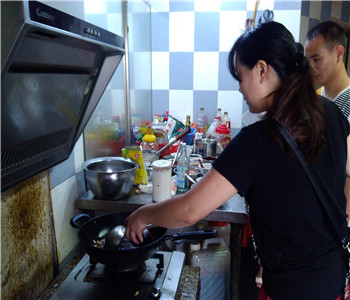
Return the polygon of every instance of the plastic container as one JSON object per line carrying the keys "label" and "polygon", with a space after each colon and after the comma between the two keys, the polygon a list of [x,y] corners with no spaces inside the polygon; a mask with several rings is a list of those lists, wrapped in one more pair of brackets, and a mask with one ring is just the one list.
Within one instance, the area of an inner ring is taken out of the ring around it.
{"label": "plastic container", "polygon": [[194,137],[197,131],[197,129],[195,128],[191,128],[191,133],[188,133],[185,137],[184,135],[183,142],[184,142],[188,145],[193,145]]}
{"label": "plastic container", "polygon": [[213,137],[221,146],[223,150],[227,145],[228,145],[231,140],[231,135],[230,130],[225,124],[220,124],[215,130],[215,134],[214,132]]}
{"label": "plastic container", "polygon": [[219,300],[229,299],[229,290],[230,268],[230,253],[225,243],[222,238],[207,239],[203,243],[202,249],[191,252],[190,255],[191,266],[200,267],[200,274],[201,284],[200,299],[209,300],[215,299]]}
{"label": "plastic container", "polygon": [[145,135],[144,135],[142,139],[141,146],[142,150],[153,150],[158,151],[159,149],[158,143],[156,141],[156,137],[155,135],[147,134]]}
{"label": "plastic container", "polygon": [[215,117],[213,122],[211,124],[207,131],[206,136],[210,138],[211,137],[212,137],[215,132],[217,126],[219,126],[220,122],[220,121],[219,117]]}
{"label": "plastic container", "polygon": [[[168,138],[165,128],[165,126],[161,125],[163,126],[158,126],[154,127],[152,126],[153,131],[155,136],[156,136],[156,141],[158,145],[159,149],[160,149],[167,145],[169,141]],[[167,148],[167,149],[161,152],[159,156],[161,158],[165,157],[163,156],[171,155],[171,153],[170,148]]]}
{"label": "plastic container", "polygon": [[212,221],[208,221],[208,225],[207,228],[208,230],[212,230],[216,229],[218,232],[218,237],[221,237],[224,241],[228,249],[229,247],[230,249],[230,235],[231,229],[230,224],[226,222]]}
{"label": "plastic container", "polygon": [[206,132],[207,120],[207,116],[205,114],[203,106],[200,110],[200,111],[197,118],[196,123],[197,132],[202,134],[203,136]]}
{"label": "plastic container", "polygon": [[157,160],[152,163],[153,172],[152,173],[153,192],[152,190],[153,197],[153,201],[156,202],[161,202],[161,201],[169,199],[171,196],[171,162],[167,160]]}

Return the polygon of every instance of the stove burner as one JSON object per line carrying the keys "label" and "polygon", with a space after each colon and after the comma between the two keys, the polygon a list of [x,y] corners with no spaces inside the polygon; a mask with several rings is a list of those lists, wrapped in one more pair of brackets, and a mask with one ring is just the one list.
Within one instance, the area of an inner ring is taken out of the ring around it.
{"label": "stove burner", "polygon": [[143,261],[141,264],[133,266],[122,268],[117,268],[106,266],[104,268],[104,272],[106,277],[109,277],[123,279],[129,280],[130,279],[135,279],[141,276],[142,273],[146,271],[147,268],[145,263]]}
{"label": "stove burner", "polygon": [[144,284],[150,284],[154,283],[159,274],[162,273],[164,266],[164,255],[157,253],[151,258],[146,261],[148,262],[143,262],[140,264],[123,268],[118,268],[101,264],[95,262],[91,264],[91,259],[84,279],[85,282],[99,281],[102,282],[125,283],[136,282]]}
{"label": "stove burner", "polygon": [[99,263],[92,264],[88,255],[86,254],[55,293],[50,300],[78,299],[91,300],[101,299],[126,300],[130,300],[171,299],[175,299],[175,297],[185,258],[184,253],[175,251],[173,252],[159,251],[155,254],[161,254],[161,256],[156,255],[145,261],[146,269],[137,279],[121,279],[114,276],[106,275],[108,272],[103,264]]}

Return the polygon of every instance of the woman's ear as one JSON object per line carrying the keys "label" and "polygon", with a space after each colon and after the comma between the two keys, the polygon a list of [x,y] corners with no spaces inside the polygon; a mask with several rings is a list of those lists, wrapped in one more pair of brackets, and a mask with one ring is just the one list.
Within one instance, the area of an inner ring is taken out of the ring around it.
{"label": "woman's ear", "polygon": [[268,70],[268,66],[266,62],[263,60],[258,60],[257,64],[256,62],[256,66],[258,73],[258,74],[260,78],[260,83],[262,83],[267,77]]}

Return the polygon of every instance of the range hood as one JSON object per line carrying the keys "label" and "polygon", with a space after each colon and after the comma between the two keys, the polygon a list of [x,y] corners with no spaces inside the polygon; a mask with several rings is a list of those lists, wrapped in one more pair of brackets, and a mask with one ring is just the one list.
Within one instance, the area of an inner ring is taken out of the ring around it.
{"label": "range hood", "polygon": [[124,39],[110,32],[36,1],[1,1],[1,187],[2,191],[34,175],[47,169],[68,158],[76,142],[82,133],[97,104],[124,54]]}

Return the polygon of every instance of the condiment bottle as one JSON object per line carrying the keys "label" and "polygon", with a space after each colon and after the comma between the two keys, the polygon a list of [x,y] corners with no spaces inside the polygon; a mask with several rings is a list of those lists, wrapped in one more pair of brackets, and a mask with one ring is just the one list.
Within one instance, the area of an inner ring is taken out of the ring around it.
{"label": "condiment bottle", "polygon": [[222,118],[222,124],[225,124],[230,130],[231,128],[231,124],[230,119],[228,115],[228,112],[224,112],[224,116]]}
{"label": "condiment bottle", "polygon": [[186,143],[181,143],[180,145],[179,156],[177,160],[177,192],[181,193],[186,192],[189,188],[189,184],[188,179],[187,179],[185,174],[189,175],[189,168],[190,162],[189,158],[187,154],[186,145]]}
{"label": "condiment bottle", "polygon": [[139,126],[135,126],[133,129],[133,133],[137,141],[141,142],[143,137],[143,135]]}
{"label": "condiment bottle", "polygon": [[160,202],[164,200],[169,199],[171,196],[171,162],[168,160],[157,160],[152,163],[153,172],[152,173],[152,178],[153,188],[152,192],[153,196],[153,201],[156,202]]}
{"label": "condiment bottle", "polygon": [[204,108],[202,107],[198,115],[196,124],[197,130],[197,132],[202,134],[203,136],[206,133],[207,119],[204,112]]}

